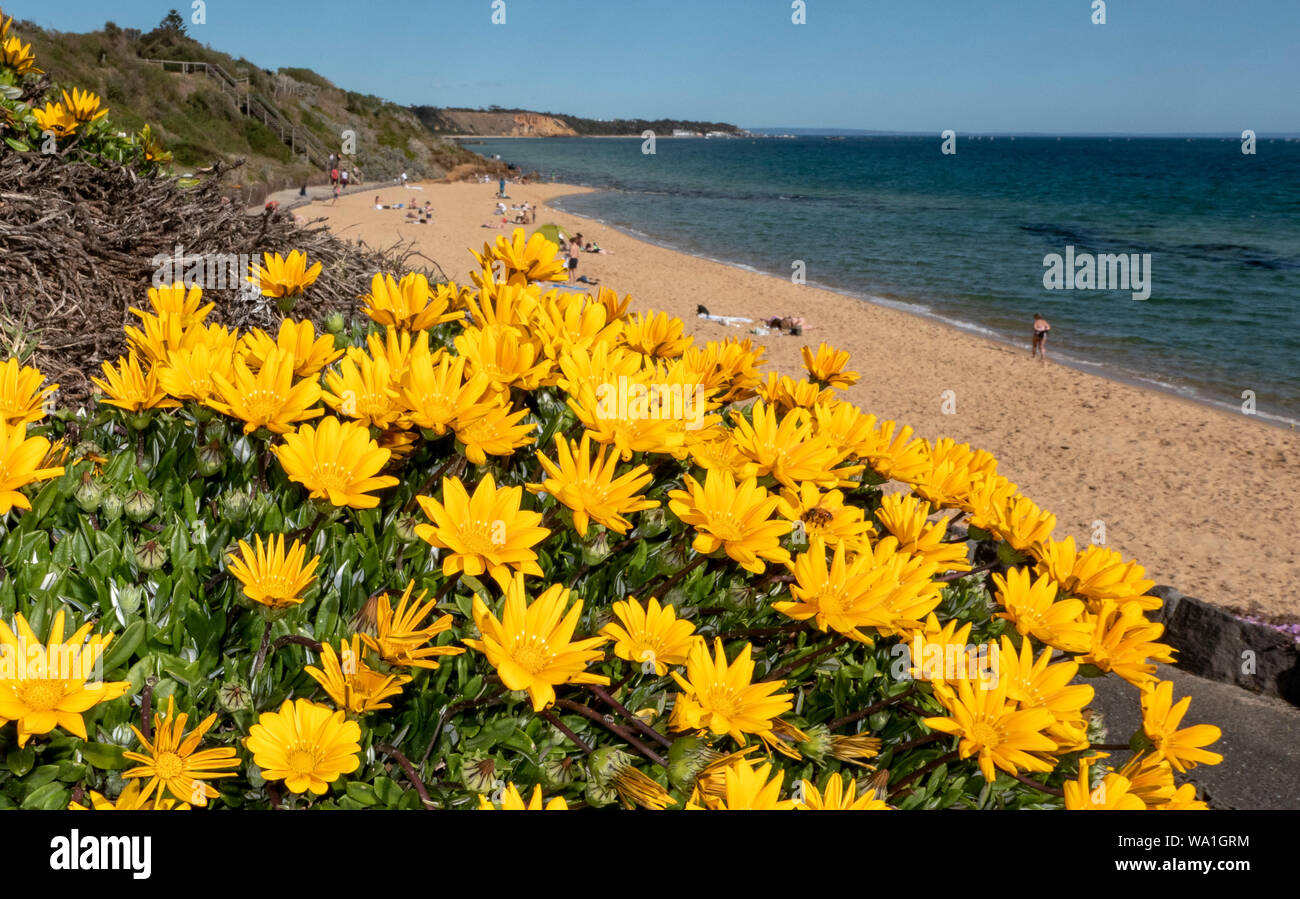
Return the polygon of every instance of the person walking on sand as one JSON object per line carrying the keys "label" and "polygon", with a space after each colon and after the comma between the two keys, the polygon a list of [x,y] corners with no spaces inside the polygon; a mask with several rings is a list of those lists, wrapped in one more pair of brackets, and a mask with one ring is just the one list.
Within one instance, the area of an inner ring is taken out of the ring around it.
{"label": "person walking on sand", "polygon": [[1051,326],[1041,314],[1035,314],[1033,326],[1033,340],[1030,357],[1039,356],[1041,361],[1045,361],[1046,357],[1045,348],[1045,342]]}
{"label": "person walking on sand", "polygon": [[575,283],[576,270],[578,263],[578,255],[581,249],[580,235],[575,235],[568,241],[568,283],[571,284]]}
{"label": "person walking on sand", "polygon": [[333,189],[333,199],[331,205],[336,205],[341,193],[341,187],[339,183],[335,183]]}

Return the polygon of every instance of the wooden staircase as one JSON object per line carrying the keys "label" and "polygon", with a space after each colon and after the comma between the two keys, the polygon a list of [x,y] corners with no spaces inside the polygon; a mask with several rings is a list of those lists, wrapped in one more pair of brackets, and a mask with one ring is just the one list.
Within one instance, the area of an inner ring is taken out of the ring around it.
{"label": "wooden staircase", "polygon": [[230,96],[239,110],[247,116],[261,121],[263,125],[277,132],[280,138],[295,155],[300,155],[310,164],[329,169],[330,150],[313,134],[285,117],[272,101],[250,89],[250,83],[247,77],[236,78],[218,64],[212,63],[174,60],[146,59],[145,63],[158,65],[165,71],[178,71],[185,74],[202,73],[213,79],[223,91]]}

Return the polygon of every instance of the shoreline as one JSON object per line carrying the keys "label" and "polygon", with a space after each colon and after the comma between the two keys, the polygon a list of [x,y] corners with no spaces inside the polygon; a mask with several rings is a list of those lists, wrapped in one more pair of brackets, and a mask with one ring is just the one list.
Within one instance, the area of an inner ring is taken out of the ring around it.
{"label": "shoreline", "polygon": [[[1146,374],[1117,369],[1113,364],[1077,358],[1055,352],[1051,360],[1088,376],[1101,378],[1137,389],[1150,391],[1224,414],[1238,415],[1234,406],[1204,396],[1191,387],[1184,390],[1157,380],[1154,373]],[[950,318],[927,309],[923,302],[915,298],[887,297],[807,280],[804,286],[833,293],[862,302],[933,322],[972,337],[983,339],[1004,348],[1023,350],[1025,345],[977,323]],[[742,263],[706,255],[667,243],[643,232],[634,231],[595,217],[569,211],[559,206],[559,202],[569,197],[608,191],[610,189],[589,185],[571,185],[584,189],[552,197],[546,206],[564,214],[609,228],[628,238],[674,253],[783,281],[785,276]],[[1300,424],[1300,419],[1277,414],[1257,412],[1249,416],[1258,422],[1285,432],[1295,431]]]}
{"label": "shoreline", "polygon": [[[772,334],[755,340],[766,347],[766,370],[801,376],[800,347],[825,341],[852,353],[850,365],[863,379],[842,395],[864,411],[911,426],[928,440],[944,435],[994,453],[1002,472],[1059,521],[1054,536],[1088,544],[1100,525],[1106,544],[1144,566],[1150,579],[1234,612],[1283,621],[1300,621],[1300,555],[1290,533],[1289,510],[1300,506],[1300,452],[1294,431],[1164,390],[1049,361],[1031,360],[1021,347],[923,315],[822,286],[796,285],[781,277],[659,245],[651,239],[562,209],[561,199],[598,189],[581,185],[544,183],[510,186],[511,200],[539,206],[538,225],[552,221],[613,251],[609,254],[582,254],[578,271],[633,298],[633,311],[660,310],[679,317],[697,340],[752,337],[749,327],[731,327],[696,317],[697,303],[717,314],[759,319],[770,314],[801,314],[807,323],[801,339]],[[298,210],[307,218],[323,217],[339,236],[379,246],[406,239],[458,281],[465,281],[473,259],[467,251],[514,230],[483,227],[495,202],[495,184],[425,182],[414,195],[394,186]],[[431,201],[436,213],[432,225],[407,224],[402,211],[374,209],[372,193],[388,203],[417,198]],[[956,396],[952,415],[942,412],[942,393]]]}

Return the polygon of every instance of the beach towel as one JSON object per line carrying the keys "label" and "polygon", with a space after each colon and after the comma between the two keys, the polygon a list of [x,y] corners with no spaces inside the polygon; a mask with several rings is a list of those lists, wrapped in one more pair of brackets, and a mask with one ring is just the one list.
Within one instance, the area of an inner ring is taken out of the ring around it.
{"label": "beach towel", "polygon": [[705,313],[699,313],[697,317],[731,326],[737,326],[752,323],[753,319],[736,316],[724,316]]}

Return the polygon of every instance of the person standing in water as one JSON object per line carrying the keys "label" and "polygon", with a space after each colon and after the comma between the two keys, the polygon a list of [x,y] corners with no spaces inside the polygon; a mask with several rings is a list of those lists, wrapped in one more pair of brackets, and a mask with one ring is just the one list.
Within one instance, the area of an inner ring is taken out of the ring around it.
{"label": "person standing in water", "polygon": [[1051,326],[1041,314],[1035,314],[1033,326],[1033,339],[1030,357],[1039,356],[1041,361],[1045,361],[1046,357],[1045,348],[1045,342]]}

